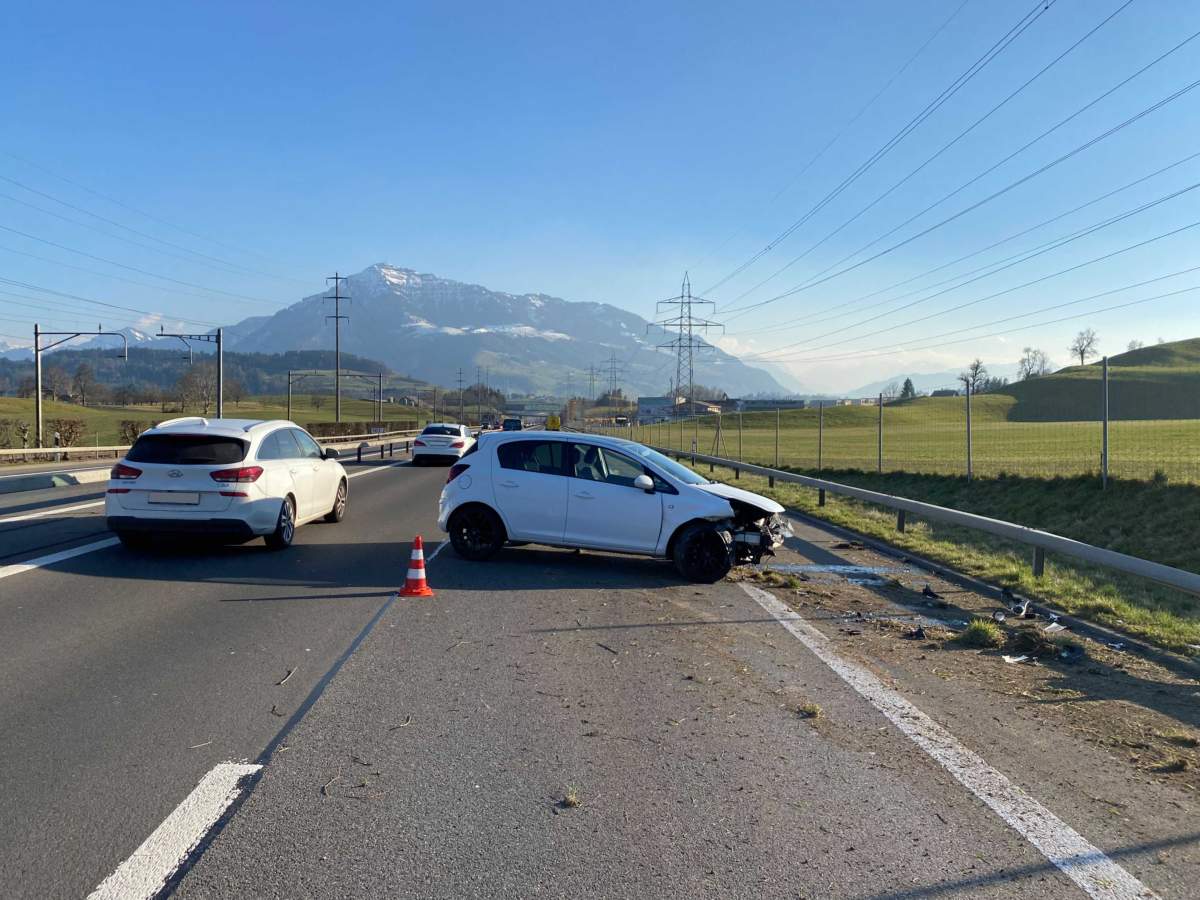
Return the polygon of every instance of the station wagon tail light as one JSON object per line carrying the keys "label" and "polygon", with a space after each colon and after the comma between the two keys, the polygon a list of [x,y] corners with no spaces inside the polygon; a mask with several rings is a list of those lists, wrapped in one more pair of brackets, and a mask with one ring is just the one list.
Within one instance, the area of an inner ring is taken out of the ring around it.
{"label": "station wagon tail light", "polygon": [[210,473],[210,477],[215,481],[222,483],[251,483],[256,481],[262,474],[264,470],[259,466],[237,468],[214,471]]}
{"label": "station wagon tail light", "polygon": [[470,468],[470,464],[460,463],[452,465],[449,470],[446,482],[448,484],[464,472]]}
{"label": "station wagon tail light", "polygon": [[115,480],[132,480],[136,479],[142,474],[142,470],[119,462],[110,469],[110,479]]}
{"label": "station wagon tail light", "polygon": [[450,446],[453,448],[461,448],[465,446],[464,441],[460,439],[451,443]]}

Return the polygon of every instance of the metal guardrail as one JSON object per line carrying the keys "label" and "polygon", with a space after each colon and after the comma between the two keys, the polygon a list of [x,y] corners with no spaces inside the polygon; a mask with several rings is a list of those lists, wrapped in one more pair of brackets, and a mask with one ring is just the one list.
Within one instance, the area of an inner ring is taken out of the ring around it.
{"label": "metal guardrail", "polygon": [[[79,445],[69,446],[33,448],[0,449],[0,458],[11,457],[49,457],[75,455],[77,458],[108,453],[119,454],[129,450],[131,445],[102,445],[96,446]],[[320,444],[333,446],[357,444],[358,441],[394,437],[404,437],[419,434],[421,429],[414,429],[351,435],[342,435],[313,438]],[[60,461],[70,461],[68,458]]]}
{"label": "metal guardrail", "polygon": [[705,463],[768,478],[773,486],[775,481],[797,484],[818,490],[820,505],[824,505],[824,494],[828,492],[897,510],[897,530],[904,531],[907,514],[980,531],[1034,547],[1033,572],[1040,577],[1044,572],[1045,553],[1051,552],[1138,577],[1194,595],[1200,595],[1200,574],[1195,573],[1099,547],[1022,525],[826,480],[720,457],[706,455],[690,451],[655,447],[659,452],[695,463]]}

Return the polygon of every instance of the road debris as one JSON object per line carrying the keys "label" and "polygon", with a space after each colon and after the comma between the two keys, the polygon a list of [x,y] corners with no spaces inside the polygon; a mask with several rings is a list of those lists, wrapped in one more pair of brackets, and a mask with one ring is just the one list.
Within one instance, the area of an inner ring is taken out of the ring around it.
{"label": "road debris", "polygon": [[280,681],[276,683],[276,686],[281,686],[285,684],[293,675],[298,669],[298,667],[296,667],[288,670],[285,676]]}
{"label": "road debris", "polygon": [[273,704],[270,711],[271,714],[278,717],[283,717],[287,714],[278,710],[276,705]]}
{"label": "road debris", "polygon": [[188,747],[189,750],[199,749],[200,748],[211,745],[214,742],[210,740],[203,743],[195,745]]}
{"label": "road debris", "polygon": [[619,655],[619,651],[616,650],[606,644],[601,642],[597,642],[597,646],[602,648],[615,655]]}
{"label": "road debris", "polygon": [[1003,657],[1004,662],[1011,664],[1016,664],[1030,661],[1031,658],[1027,655],[1013,656],[1006,654]]}
{"label": "road debris", "polygon": [[1057,622],[1051,622],[1042,629],[1043,633],[1053,634],[1068,630],[1067,627]]}
{"label": "road debris", "polygon": [[390,726],[387,731],[393,731],[410,725],[412,721],[411,715],[406,717],[404,722],[396,725]]}

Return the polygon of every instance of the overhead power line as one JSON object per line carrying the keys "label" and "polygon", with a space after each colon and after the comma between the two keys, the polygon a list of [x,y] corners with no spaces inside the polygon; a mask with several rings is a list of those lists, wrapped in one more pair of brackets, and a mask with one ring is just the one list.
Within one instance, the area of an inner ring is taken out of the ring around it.
{"label": "overhead power line", "polygon": [[966,70],[856,169],[797,220],[751,257],[704,291],[709,293],[740,274],[768,253],[823,209],[926,120],[969,82],[1054,4],[1055,0],[1040,0],[1037,4],[1028,12]]}
{"label": "overhead power line", "polygon": [[[1043,255],[1171,201],[1200,187],[1199,181],[1185,187],[1110,217],[1067,235],[1011,257],[987,271],[892,309],[877,313],[867,318],[766,352],[771,353],[819,341],[914,307]],[[926,320],[931,317],[955,311],[963,307],[952,307],[946,310],[905,323],[905,325]],[[1107,259],[1110,254],[1099,258],[1095,261]],[[870,336],[878,331],[857,337]],[[1169,236],[1175,232],[1168,232],[1164,237]],[[1135,244],[1130,250],[1142,245]],[[1073,271],[1075,267],[1063,271]],[[1079,265],[1085,266],[1091,262]]]}
{"label": "overhead power line", "polygon": [[[802,166],[800,170],[770,197],[766,204],[771,205],[793,186],[841,139],[924,52],[929,46],[951,23],[955,19],[970,0],[963,0],[953,11],[917,49],[858,110],[828,142]],[[690,268],[697,269],[747,229],[744,224],[732,233],[719,245]]]}
{"label": "overhead power line", "polygon": [[[163,312],[157,312],[130,307],[97,300],[72,293],[59,291],[30,283],[0,276],[0,283],[38,292],[108,308],[121,310],[151,316],[162,316]],[[218,327],[217,323],[208,322],[188,317],[172,315],[172,317],[186,322],[213,327]]]}
{"label": "overhead power line", "polygon": [[[735,298],[735,303],[764,286],[840,233],[926,168],[1001,109],[1075,50],[1135,1],[1125,0],[1125,2],[988,110],[909,172],[839,225],[767,277]],[[1047,132],[1036,140],[1046,136]]]}
{"label": "overhead power line", "polygon": [[1080,204],[954,259],[832,307],[832,309],[847,310],[829,315],[806,313],[798,317],[758,328],[734,332],[738,336],[770,332],[774,333],[802,325],[818,324],[879,307],[978,272],[1015,257],[1007,257],[934,283],[864,306],[859,305],[864,301],[912,283],[1003,245],[1076,213],[1200,157],[1198,151]]}
{"label": "overhead power line", "polygon": [[[944,310],[891,326],[885,329],[804,351],[799,351],[804,353],[817,352],[856,340],[916,324],[992,300],[1064,275],[1177,235],[1200,226],[1200,219],[1135,243],[1117,249],[1085,261],[996,292],[975,299]],[[798,357],[779,357],[760,354],[743,356],[743,359],[754,359],[777,362],[786,359],[794,361]],[[767,353],[780,352],[781,348]]]}
{"label": "overhead power line", "polygon": [[739,315],[811,289],[864,266],[903,247],[964,216],[1064,162],[1115,134],[1200,86],[1199,78],[1162,99],[1053,160],[1043,165],[979,200],[914,234],[858,262],[803,283],[772,297],[737,309]]}
{"label": "overhead power line", "polygon": [[282,304],[276,301],[210,287],[160,274],[152,271],[121,263],[74,248],[1,224],[0,229],[56,248],[123,269],[163,280],[171,283],[202,290],[211,294],[216,294],[257,303],[266,303],[277,307]]}
{"label": "overhead power line", "polygon": [[[232,246],[216,239],[202,234],[147,212],[107,194],[95,190],[79,182],[55,172],[40,164],[6,151],[3,155],[107,202],[174,230],[236,253],[241,253],[271,262],[268,258],[248,248]],[[305,283],[296,279],[264,272],[258,272],[267,276],[283,280],[290,280],[297,283]]]}

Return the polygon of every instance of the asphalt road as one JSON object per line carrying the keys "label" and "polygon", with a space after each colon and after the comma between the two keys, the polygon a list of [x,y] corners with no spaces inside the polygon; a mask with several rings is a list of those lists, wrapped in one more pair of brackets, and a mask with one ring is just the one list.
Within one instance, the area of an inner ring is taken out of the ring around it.
{"label": "asphalt road", "polygon": [[[445,471],[374,465],[349,468],[352,475],[350,514],[338,525],[318,523],[299,528],[295,545],[284,553],[270,553],[260,544],[198,552],[138,555],[113,546],[0,580],[0,845],[0,883],[5,897],[83,897],[127,857],[217,762],[256,759],[403,580],[413,533],[434,534],[434,509]],[[96,496],[95,489],[67,488],[3,498],[0,514],[0,568],[106,538],[100,507],[15,523],[3,520],[47,508],[42,504],[75,505]]]}
{"label": "asphalt road", "polygon": [[[1024,823],[1007,822],[987,803],[1005,787],[985,774],[973,789],[897,724],[921,718],[837,670],[820,642],[797,640],[752,588],[728,582],[710,586],[682,584],[666,562],[530,547],[510,548],[485,565],[440,553],[428,564],[434,598],[392,598],[407,569],[412,534],[424,533],[430,555],[440,539],[432,521],[445,470],[375,465],[351,468],[351,512],[343,524],[304,526],[290,551],[272,554],[260,546],[141,556],[111,546],[6,577],[4,567],[104,539],[97,508],[61,511],[91,501],[87,486],[0,500],[0,880],[5,898],[85,897],[180,809],[207,775],[225,763],[266,762],[248,793],[170,886],[181,897],[612,897],[1087,897],[1036,845]],[[976,688],[941,681],[907,696],[1043,804],[1129,871],[1135,889],[1099,877],[1096,898],[1188,897],[1197,877],[1192,798],[1166,784],[1138,786],[1144,806],[1096,814],[1087,792],[1119,793],[1120,783],[1101,777],[1111,761],[1032,720],[986,731],[1004,710]],[[794,541],[793,557],[836,564],[827,536],[808,528]],[[886,682],[909,677],[899,665],[883,661]],[[51,504],[61,512],[18,522]],[[821,707],[815,720],[799,714],[810,703]]]}

